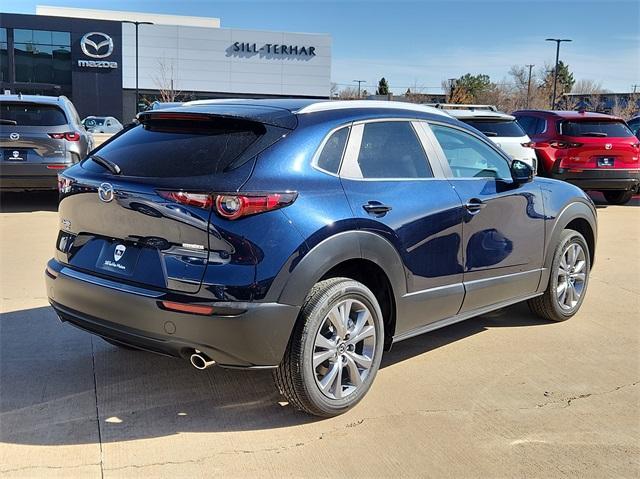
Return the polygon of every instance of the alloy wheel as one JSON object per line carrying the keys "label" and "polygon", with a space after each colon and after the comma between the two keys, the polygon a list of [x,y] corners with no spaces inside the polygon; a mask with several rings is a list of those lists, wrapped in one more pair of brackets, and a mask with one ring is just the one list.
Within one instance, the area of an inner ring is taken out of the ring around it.
{"label": "alloy wheel", "polygon": [[376,347],[376,335],[373,317],[368,307],[358,300],[352,299],[346,299],[333,306],[322,322],[315,339],[313,351],[313,368],[316,384],[322,393],[330,399],[342,399],[354,393],[366,379],[372,366]]}
{"label": "alloy wheel", "polygon": [[576,307],[584,290],[586,278],[586,255],[581,245],[576,243],[569,243],[562,253],[558,268],[556,295],[558,303],[563,310],[570,311]]}

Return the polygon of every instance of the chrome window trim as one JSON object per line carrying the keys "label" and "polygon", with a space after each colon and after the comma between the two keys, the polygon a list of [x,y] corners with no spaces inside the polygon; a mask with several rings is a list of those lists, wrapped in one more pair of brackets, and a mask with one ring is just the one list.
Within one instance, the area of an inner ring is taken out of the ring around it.
{"label": "chrome window trim", "polygon": [[[431,159],[437,155],[437,152],[427,138],[422,130],[420,123],[425,121],[424,119],[410,118],[376,118],[359,120],[353,122],[339,173],[340,178],[353,181],[383,182],[390,181],[422,181],[441,180],[445,178],[444,173],[440,167],[439,162]],[[422,148],[433,176],[426,178],[397,177],[381,178],[364,178],[357,162],[361,144],[365,125],[369,123],[384,122],[392,122],[390,121],[410,123],[418,141]]]}

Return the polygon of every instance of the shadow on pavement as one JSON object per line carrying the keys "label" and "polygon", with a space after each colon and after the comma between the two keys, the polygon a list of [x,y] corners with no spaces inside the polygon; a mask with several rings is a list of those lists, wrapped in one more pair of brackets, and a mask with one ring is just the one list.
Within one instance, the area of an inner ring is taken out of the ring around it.
{"label": "shadow on pavement", "polygon": [[[596,205],[598,209],[602,208],[606,208],[613,205],[610,205],[605,199],[601,192],[595,191],[589,191],[588,193]],[[630,201],[624,205],[620,205],[625,207],[634,206],[640,206],[640,195],[634,195]]]}
{"label": "shadow on pavement", "polygon": [[[271,429],[310,423],[318,420],[295,410],[284,402],[273,383],[270,371],[242,371],[211,368],[201,373],[183,361],[143,352],[120,349],[59,321],[51,308],[42,307],[3,314],[0,321],[0,442],[20,444],[53,445],[111,442],[172,435],[184,432],[214,432]],[[492,328],[544,324],[529,312],[525,305],[517,305],[493,314],[470,320],[396,344],[383,358],[382,368],[391,368],[394,364]],[[97,414],[99,414],[100,436],[98,435]]]}
{"label": "shadow on pavement", "polygon": [[58,192],[54,190],[50,191],[16,192],[5,192],[0,194],[0,213],[30,212],[39,211],[57,211],[58,207]]}

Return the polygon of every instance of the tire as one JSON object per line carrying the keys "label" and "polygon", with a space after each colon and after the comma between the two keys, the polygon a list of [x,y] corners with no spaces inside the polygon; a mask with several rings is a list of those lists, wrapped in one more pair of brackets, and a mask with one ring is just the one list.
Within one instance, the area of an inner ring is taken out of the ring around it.
{"label": "tire", "polygon": [[583,302],[588,286],[591,260],[587,243],[581,234],[573,230],[564,230],[560,236],[560,240],[555,250],[548,285],[543,295],[530,299],[528,303],[530,310],[542,318],[553,321],[564,321],[575,315]]}
{"label": "tire", "polygon": [[634,192],[631,190],[612,190],[608,191],[602,191],[604,197],[609,204],[616,205],[623,205],[629,202],[633,196]]}
{"label": "tire", "polygon": [[[318,282],[309,293],[302,308],[283,360],[274,373],[274,379],[282,395],[295,407],[309,414],[322,417],[332,417],[343,413],[355,406],[366,394],[374,380],[380,364],[384,341],[383,317],[376,298],[368,288],[359,282],[346,278],[334,278]],[[342,329],[341,313],[348,310],[347,329]],[[317,362],[314,368],[314,354]]]}

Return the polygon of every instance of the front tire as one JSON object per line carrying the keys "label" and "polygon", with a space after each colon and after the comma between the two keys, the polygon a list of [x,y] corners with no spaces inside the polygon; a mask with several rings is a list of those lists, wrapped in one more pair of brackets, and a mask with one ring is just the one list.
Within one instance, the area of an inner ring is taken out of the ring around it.
{"label": "front tire", "polygon": [[548,285],[543,295],[530,299],[528,303],[530,310],[542,318],[554,321],[564,321],[575,315],[583,302],[587,289],[589,278],[591,261],[588,246],[583,236],[574,230],[563,230],[554,254]]}
{"label": "front tire", "polygon": [[613,190],[609,191],[602,191],[604,197],[609,204],[616,205],[623,205],[629,202],[633,196],[634,192],[631,190]]}
{"label": "front tire", "polygon": [[274,379],[280,391],[294,407],[313,415],[327,417],[339,415],[354,407],[368,391],[379,368],[384,344],[384,334],[383,317],[376,298],[368,288],[359,282],[346,278],[332,278],[318,283],[312,288],[303,306],[282,363],[274,372]]}

